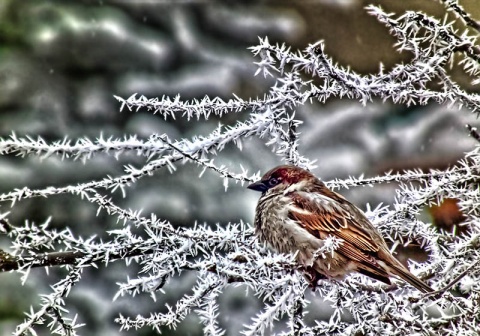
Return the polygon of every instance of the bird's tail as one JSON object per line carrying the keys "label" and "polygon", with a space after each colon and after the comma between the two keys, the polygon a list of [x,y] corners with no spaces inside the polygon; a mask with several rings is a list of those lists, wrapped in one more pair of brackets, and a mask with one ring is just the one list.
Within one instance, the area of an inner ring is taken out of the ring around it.
{"label": "bird's tail", "polygon": [[431,287],[414,275],[402,264],[398,260],[394,259],[389,263],[388,267],[391,273],[398,276],[422,292],[425,293],[433,292],[434,291]]}

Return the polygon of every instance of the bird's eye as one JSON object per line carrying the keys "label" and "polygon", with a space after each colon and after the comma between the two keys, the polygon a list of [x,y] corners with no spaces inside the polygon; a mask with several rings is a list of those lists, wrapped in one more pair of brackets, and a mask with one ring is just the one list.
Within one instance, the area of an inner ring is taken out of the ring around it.
{"label": "bird's eye", "polygon": [[280,178],[270,178],[268,182],[270,187],[276,186],[281,180]]}

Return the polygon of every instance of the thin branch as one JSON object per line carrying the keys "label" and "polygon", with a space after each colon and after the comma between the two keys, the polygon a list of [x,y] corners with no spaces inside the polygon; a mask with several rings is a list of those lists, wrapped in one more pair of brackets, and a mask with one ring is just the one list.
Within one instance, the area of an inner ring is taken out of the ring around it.
{"label": "thin branch", "polygon": [[427,298],[431,297],[433,298],[437,298],[441,296],[447,291],[450,289],[460,281],[477,266],[480,262],[480,260],[478,260],[474,262],[469,266],[453,280],[448,284],[442,288],[433,292],[428,293],[424,294],[424,297]]}
{"label": "thin branch", "polygon": [[441,0],[441,2],[445,5],[448,10],[452,11],[459,17],[469,26],[480,32],[480,22],[474,20],[463,8],[458,2],[457,0]]}
{"label": "thin branch", "polygon": [[469,135],[477,141],[480,142],[480,134],[478,132],[476,127],[473,127],[469,124],[466,125],[466,126],[469,131]]}
{"label": "thin branch", "polygon": [[[41,253],[32,255],[20,256],[14,256],[14,259],[4,260],[0,260],[0,272],[6,272],[20,270],[26,268],[51,267],[55,266],[76,265],[78,261],[79,261],[86,257],[91,255],[84,252],[76,251],[63,251],[61,252]],[[125,259],[125,258],[151,254],[155,252],[155,250],[143,250],[139,248],[139,246],[132,245],[127,247],[128,253],[121,252],[108,254],[111,260]],[[92,258],[92,262],[104,260],[105,256],[103,255],[97,255]]]}

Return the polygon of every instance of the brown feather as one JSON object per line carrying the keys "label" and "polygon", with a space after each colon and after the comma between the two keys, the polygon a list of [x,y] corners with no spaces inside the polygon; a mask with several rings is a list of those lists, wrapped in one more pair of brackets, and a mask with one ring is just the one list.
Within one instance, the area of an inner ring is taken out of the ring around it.
{"label": "brown feather", "polygon": [[[293,199],[293,206],[305,211],[309,213],[301,212],[291,211],[291,216],[298,219],[308,231],[313,234],[317,231],[326,232],[330,232],[336,236],[350,243],[354,246],[362,250],[374,252],[379,250],[378,244],[374,240],[371,234],[366,231],[364,227],[358,225],[358,222],[346,211],[341,207],[332,198],[332,205],[328,206],[320,206],[317,202],[313,202],[305,198],[305,192],[296,192],[289,196]],[[342,197],[343,202],[350,203]],[[364,221],[371,225],[365,217]],[[334,211],[329,211],[329,207]]]}
{"label": "brown feather", "polygon": [[[358,271],[390,285],[389,274],[395,274],[423,292],[429,292],[434,290],[415,276],[391,255],[384,240],[361,211],[340,195],[329,190],[320,181],[316,184],[317,192],[322,196],[318,196],[316,200],[312,201],[310,193],[301,191],[293,192],[289,195],[292,201],[288,216],[300,224],[309,232],[320,239],[324,239],[330,234],[345,241],[338,247],[337,252],[354,261],[359,262]],[[377,261],[382,261],[385,265],[381,264]]]}
{"label": "brown feather", "polygon": [[[301,213],[294,210],[290,210],[289,215],[290,218],[304,225],[302,226],[313,235],[320,239],[325,239],[328,235],[333,235],[344,240],[336,251],[351,260],[355,261],[361,265],[359,271],[362,270],[366,273],[374,278],[384,282],[390,284],[388,272],[379,264],[373,256],[364,251],[374,251],[375,249],[368,244],[352,244],[352,239],[353,235],[343,234],[346,230],[338,230],[332,229],[322,230],[326,223],[329,228],[331,222],[324,223],[319,221],[320,218],[327,218],[323,216],[314,216],[310,214]],[[362,246],[366,246],[366,249],[362,249]]]}

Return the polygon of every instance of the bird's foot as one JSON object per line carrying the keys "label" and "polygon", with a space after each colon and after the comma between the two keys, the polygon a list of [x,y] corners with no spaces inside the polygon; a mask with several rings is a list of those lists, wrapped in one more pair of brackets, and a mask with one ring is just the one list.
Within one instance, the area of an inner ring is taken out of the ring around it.
{"label": "bird's foot", "polygon": [[321,280],[327,279],[327,277],[321,274],[316,271],[311,267],[299,267],[302,272],[308,283],[310,289],[311,287],[312,291],[314,291],[318,285],[318,281]]}

